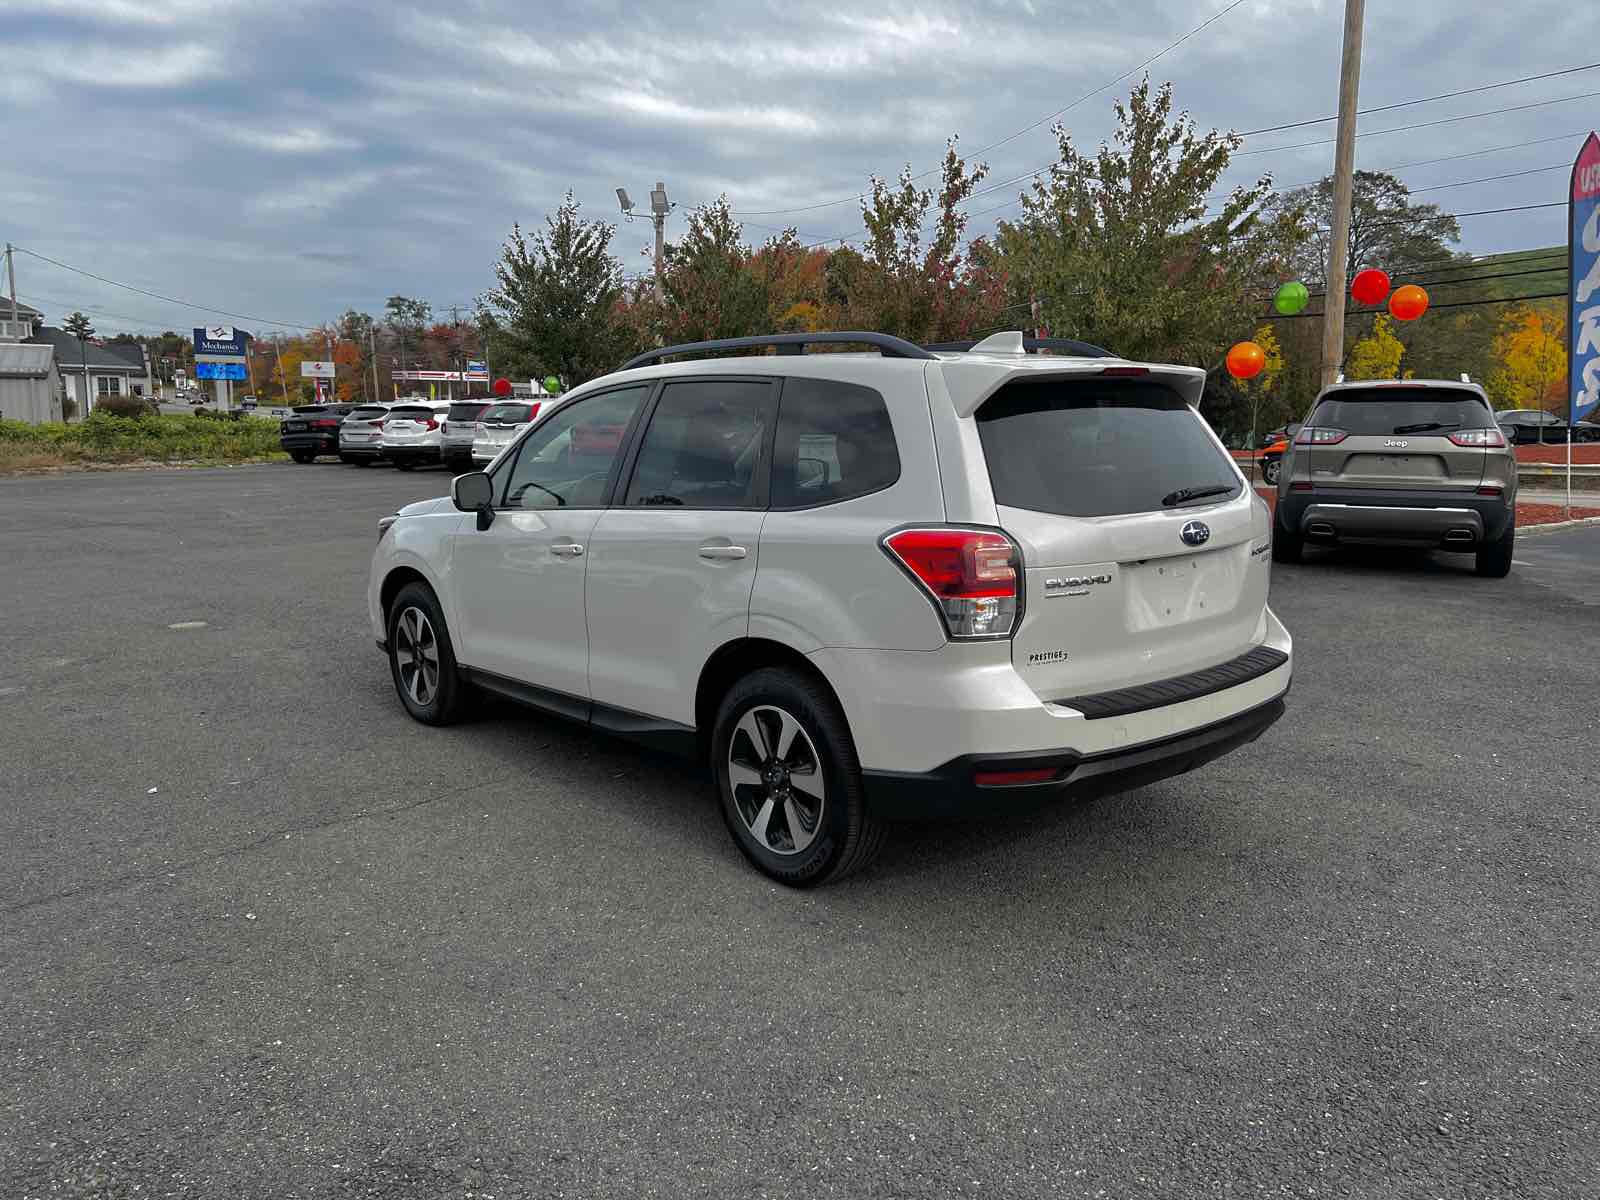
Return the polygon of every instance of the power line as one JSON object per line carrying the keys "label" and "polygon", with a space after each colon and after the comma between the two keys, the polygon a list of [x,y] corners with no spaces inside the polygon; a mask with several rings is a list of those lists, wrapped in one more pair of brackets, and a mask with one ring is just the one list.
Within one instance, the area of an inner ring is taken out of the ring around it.
{"label": "power line", "polygon": [[[1445,302],[1436,304],[1430,303],[1427,311],[1498,304],[1507,304],[1546,299],[1568,298],[1568,291],[1560,291],[1521,296]],[[1300,319],[1323,316],[1322,310],[1287,315],[1274,313],[1267,315],[1261,319],[1274,320]],[[1378,314],[1381,310],[1358,308],[1347,308],[1345,312],[1354,314],[1367,313]]]}
{"label": "power line", "polygon": [[[1578,66],[1474,87],[1403,102],[1361,109],[1356,112],[1358,117],[1446,99],[1451,99],[1529,82],[1559,77],[1600,68],[1600,62]],[[1305,127],[1338,119],[1335,115],[1322,118],[1309,119],[1276,125],[1243,132],[1240,136],[1248,137],[1266,133]]]}
{"label": "power line", "polygon": [[323,326],[275,320],[229,311],[158,293],[102,276],[90,271],[60,261],[19,245],[14,245],[13,249],[40,260],[98,281],[152,298],[194,310],[226,316],[259,324],[304,330],[317,330]]}
{"label": "power line", "polygon": [[[974,151],[968,157],[974,157],[1007,143],[1059,117],[1078,105],[1129,77],[1185,43],[1213,23],[1240,6],[1245,0],[1232,0],[1226,6],[1173,42],[1131,69],[1079,97],[1064,107],[1024,128]],[[736,210],[735,215],[758,216],[813,211],[865,199],[864,192],[811,205],[771,210]],[[913,180],[922,179],[937,172],[941,168],[935,167],[911,177]]]}

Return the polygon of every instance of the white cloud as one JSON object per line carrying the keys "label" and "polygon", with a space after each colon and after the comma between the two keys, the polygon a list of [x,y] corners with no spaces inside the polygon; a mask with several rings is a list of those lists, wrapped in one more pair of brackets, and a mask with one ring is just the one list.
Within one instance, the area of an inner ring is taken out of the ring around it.
{"label": "white cloud", "polygon": [[189,43],[166,47],[115,46],[98,43],[83,45],[58,42],[48,45],[35,43],[25,48],[29,66],[40,75],[57,80],[97,87],[122,87],[146,89],[176,88],[217,77],[222,73],[222,56],[211,46]]}
{"label": "white cloud", "polygon": [[112,24],[172,26],[219,16],[242,6],[242,0],[11,0],[4,6],[7,20],[33,13],[80,18],[96,23]]}

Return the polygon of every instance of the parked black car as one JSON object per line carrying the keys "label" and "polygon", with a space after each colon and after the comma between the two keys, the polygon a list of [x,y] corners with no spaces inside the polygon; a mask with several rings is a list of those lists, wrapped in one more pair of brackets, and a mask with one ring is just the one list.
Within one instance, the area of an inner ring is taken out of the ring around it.
{"label": "parked black car", "polygon": [[310,463],[320,455],[338,456],[339,452],[339,428],[345,416],[351,412],[354,406],[346,404],[299,405],[293,408],[293,415],[280,423],[280,445],[296,463]]}
{"label": "parked black car", "polygon": [[1567,422],[1554,414],[1541,410],[1500,410],[1495,413],[1495,420],[1509,441],[1514,445],[1537,444],[1563,444],[1567,441],[1569,430]]}

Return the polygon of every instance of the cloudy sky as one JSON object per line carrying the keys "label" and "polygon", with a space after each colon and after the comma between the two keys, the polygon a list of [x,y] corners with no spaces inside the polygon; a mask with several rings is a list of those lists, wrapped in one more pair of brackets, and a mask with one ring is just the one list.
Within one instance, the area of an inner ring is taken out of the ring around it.
{"label": "cloudy sky", "polygon": [[[1129,84],[1080,99],[1183,37],[1230,0],[954,0],[846,5],[783,0],[562,4],[477,0],[414,5],[401,0],[10,0],[5,6],[5,169],[0,175],[0,238],[81,269],[184,301],[250,315],[246,328],[325,321],[350,307],[376,312],[394,292],[465,307],[489,284],[492,264],[512,221],[534,224],[571,188],[587,215],[617,219],[614,187],[626,186],[641,204],[658,177],[685,207],[727,192],[752,241],[788,224],[815,241],[860,231],[855,195],[870,173],[934,167],[949,133],[982,155],[994,185],[1049,163],[1054,151],[1047,122],[1011,138],[1058,110],[1081,145],[1092,146],[1112,128],[1111,98]],[[1564,167],[1600,110],[1600,85],[1600,69],[1370,115],[1362,119],[1358,166],[1396,168],[1412,187],[1457,212],[1563,199]],[[1371,0],[1361,102],[1379,106],[1588,63],[1589,24],[1569,0]],[[1203,125],[1243,130],[1329,115],[1335,108],[1342,11],[1340,0],[1243,0],[1148,68]],[[75,306],[92,312],[101,331],[186,328],[209,318],[194,307],[154,300],[19,253],[18,292],[55,320]],[[1249,138],[1232,177],[1269,172],[1285,186],[1318,178],[1331,165],[1332,122]],[[1564,241],[1564,210],[1554,208],[1463,219],[1463,249],[1485,252]],[[971,201],[974,233],[1015,211],[1016,183]],[[646,271],[650,225],[622,223],[616,245],[630,271]]]}

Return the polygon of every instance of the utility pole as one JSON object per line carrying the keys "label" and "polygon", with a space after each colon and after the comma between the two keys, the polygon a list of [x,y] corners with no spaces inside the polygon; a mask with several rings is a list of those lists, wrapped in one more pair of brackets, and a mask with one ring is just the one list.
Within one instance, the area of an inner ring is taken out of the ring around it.
{"label": "utility pole", "polygon": [[11,320],[14,325],[19,323],[19,312],[16,296],[13,248],[8,241],[5,248],[5,252],[9,289],[9,294],[11,309]]}
{"label": "utility pole", "polygon": [[666,218],[671,209],[663,181],[657,181],[651,195],[652,212],[654,228],[654,288],[657,301],[664,303],[664,291],[662,282],[664,251],[664,230]]}
{"label": "utility pole", "polygon": [[1349,236],[1351,217],[1356,125],[1365,0],[1345,0],[1345,17],[1340,84],[1340,97],[1333,182],[1333,207],[1330,235],[1329,259],[1326,279],[1321,374],[1322,387],[1334,383],[1340,371],[1343,359]]}
{"label": "utility pole", "polygon": [[275,334],[274,345],[277,356],[277,364],[283,391],[284,407],[291,408],[287,386],[287,380],[282,366],[281,339]]}
{"label": "utility pole", "polygon": [[371,354],[371,366],[373,397],[373,403],[379,403],[378,380],[378,363],[375,339],[375,321],[369,328],[369,346]]}

